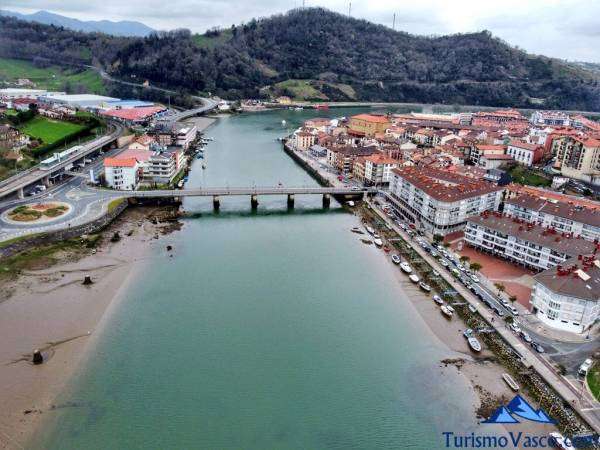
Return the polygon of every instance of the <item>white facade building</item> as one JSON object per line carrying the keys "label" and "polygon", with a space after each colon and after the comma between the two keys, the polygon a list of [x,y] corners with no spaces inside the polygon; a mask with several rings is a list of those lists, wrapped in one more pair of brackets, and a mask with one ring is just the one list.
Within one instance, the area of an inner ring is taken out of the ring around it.
{"label": "white facade building", "polygon": [[108,187],[119,190],[135,190],[138,186],[140,175],[140,170],[138,161],[133,158],[106,158],[104,161],[105,175],[106,183]]}
{"label": "white facade building", "polygon": [[580,236],[584,239],[592,241],[596,240],[600,241],[600,203],[597,209],[575,205],[551,199],[523,194],[518,197],[505,200],[504,214],[522,219],[528,222],[535,223],[547,228],[552,228],[558,231],[572,234],[576,237]]}
{"label": "white facade building", "polygon": [[400,169],[393,169],[390,185],[390,193],[388,197],[401,214],[430,233],[444,235],[464,229],[468,217],[479,214],[485,211],[494,211],[498,209],[501,199],[503,188],[483,180],[467,177],[451,172],[430,168],[405,167]]}

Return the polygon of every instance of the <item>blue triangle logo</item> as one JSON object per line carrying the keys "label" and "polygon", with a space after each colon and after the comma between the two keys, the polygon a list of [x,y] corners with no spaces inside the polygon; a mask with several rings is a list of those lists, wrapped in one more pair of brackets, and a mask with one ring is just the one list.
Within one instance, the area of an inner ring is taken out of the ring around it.
{"label": "blue triangle logo", "polygon": [[507,406],[508,412],[509,410],[511,414],[531,421],[543,423],[556,423],[541,409],[535,410],[524,398],[519,395],[516,395]]}
{"label": "blue triangle logo", "polygon": [[482,422],[483,423],[491,424],[512,423],[519,423],[519,421],[512,416],[506,406],[503,405],[496,410],[488,419]]}

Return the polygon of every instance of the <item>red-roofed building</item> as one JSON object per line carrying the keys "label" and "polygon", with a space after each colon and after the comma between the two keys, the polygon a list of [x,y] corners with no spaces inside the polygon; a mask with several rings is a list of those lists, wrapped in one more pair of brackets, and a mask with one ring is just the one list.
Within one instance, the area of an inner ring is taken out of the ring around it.
{"label": "red-roofed building", "polygon": [[555,168],[560,170],[562,175],[568,177],[591,183],[595,185],[600,185],[600,140],[584,136],[564,136],[556,139],[553,147],[556,151]]}
{"label": "red-roofed building", "polygon": [[142,175],[142,171],[139,163],[137,159],[133,157],[116,157],[112,158],[106,158],[104,161],[105,177],[107,186],[119,190],[135,190]]}
{"label": "red-roofed building", "polygon": [[464,176],[454,172],[426,167],[405,167],[394,169],[390,186],[390,199],[403,216],[418,224],[429,233],[444,235],[462,230],[468,217],[490,210],[497,210],[500,203],[503,189],[489,182]]}
{"label": "red-roofed building", "polygon": [[107,111],[100,113],[103,115],[123,122],[132,124],[146,122],[163,114],[168,110],[162,106],[148,106],[144,107],[121,109],[116,109]]}
{"label": "red-roofed building", "polygon": [[391,126],[391,122],[388,116],[384,115],[364,114],[360,114],[351,117],[349,121],[348,133],[357,136],[364,136],[371,137],[379,133],[384,134],[387,129]]}
{"label": "red-roofed building", "polygon": [[544,147],[537,144],[532,144],[520,141],[511,141],[508,146],[506,153],[516,160],[518,162],[529,167],[541,161],[544,154]]}
{"label": "red-roofed building", "polygon": [[388,184],[391,179],[392,169],[398,167],[398,161],[380,153],[377,153],[372,155],[364,157],[364,183],[370,185],[375,185]]}

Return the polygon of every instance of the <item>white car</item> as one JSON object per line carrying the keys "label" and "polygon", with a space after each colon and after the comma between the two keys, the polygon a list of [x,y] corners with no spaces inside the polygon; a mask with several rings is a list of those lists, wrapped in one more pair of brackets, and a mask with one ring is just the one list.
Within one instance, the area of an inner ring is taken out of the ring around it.
{"label": "white car", "polygon": [[473,274],[471,274],[470,277],[471,278],[473,282],[478,283],[480,282],[479,278]]}
{"label": "white car", "polygon": [[592,365],[593,363],[593,361],[590,357],[583,362],[579,368],[578,373],[578,374],[582,376],[586,376],[588,371]]}
{"label": "white car", "polygon": [[508,305],[507,308],[513,315],[517,316],[519,315],[518,310],[512,305]]}

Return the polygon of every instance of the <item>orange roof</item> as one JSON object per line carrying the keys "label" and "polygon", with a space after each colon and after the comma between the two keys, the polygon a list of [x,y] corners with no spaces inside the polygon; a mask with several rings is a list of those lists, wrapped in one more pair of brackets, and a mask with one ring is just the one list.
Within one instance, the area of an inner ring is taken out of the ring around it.
{"label": "orange roof", "polygon": [[390,122],[387,116],[376,115],[366,114],[360,114],[358,115],[352,116],[351,119],[363,120],[368,122],[383,123],[388,123]]}
{"label": "orange roof", "polygon": [[103,115],[132,121],[138,120],[142,120],[151,116],[166,109],[164,107],[156,106],[151,106],[149,107],[143,107],[124,109],[107,111],[102,113]]}
{"label": "orange roof", "polygon": [[104,161],[104,167],[135,167],[138,161],[134,158],[106,158]]}

